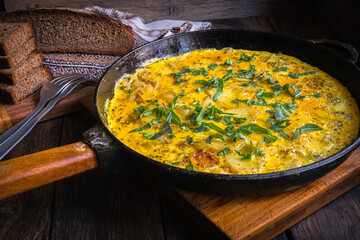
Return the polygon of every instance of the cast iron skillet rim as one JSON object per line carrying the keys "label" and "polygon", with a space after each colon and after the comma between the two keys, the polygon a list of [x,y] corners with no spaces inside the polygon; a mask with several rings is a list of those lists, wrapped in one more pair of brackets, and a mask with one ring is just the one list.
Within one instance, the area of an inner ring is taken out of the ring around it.
{"label": "cast iron skillet rim", "polygon": [[[96,111],[96,118],[115,141],[132,153],[144,160],[149,161],[159,167],[168,169],[172,172],[178,172],[182,174],[191,175],[197,177],[202,177],[227,180],[260,180],[273,179],[296,175],[300,175],[310,170],[314,170],[335,161],[354,150],[358,146],[360,145],[360,135],[350,144],[338,152],[317,162],[293,169],[268,173],[258,174],[220,174],[192,171],[176,167],[156,161],[137,152],[126,145],[116,138],[106,126],[102,120],[98,111],[97,98],[101,81],[108,72],[113,70],[113,68],[118,62],[142,48],[145,48],[164,40],[159,38],[158,40],[145,44],[133,50],[120,58],[112,64],[103,75],[96,87],[95,94],[94,103]],[[214,30],[206,30],[179,34],[165,38],[163,39],[176,38],[186,35],[198,34],[212,32],[240,32],[246,34],[248,33],[263,34],[270,36],[274,36],[281,37],[286,39],[299,41],[303,44],[320,48],[344,60],[354,67],[358,71],[360,71],[358,67],[348,61],[345,57],[338,53],[318,44],[302,39],[275,33],[256,31],[248,31],[232,29],[218,29]]]}

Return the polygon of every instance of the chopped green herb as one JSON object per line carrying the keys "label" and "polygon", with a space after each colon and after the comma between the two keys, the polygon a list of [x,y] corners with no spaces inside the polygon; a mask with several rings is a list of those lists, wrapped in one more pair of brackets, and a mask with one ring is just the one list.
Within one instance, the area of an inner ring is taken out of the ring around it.
{"label": "chopped green herb", "polygon": [[[270,87],[274,90],[283,90],[289,95],[295,98],[301,99],[299,98],[305,98],[305,96],[301,95],[299,90],[292,84],[286,83],[288,84],[282,85],[284,86],[278,85],[277,85]],[[290,87],[294,92],[294,94],[289,91]]]}
{"label": "chopped green herb", "polygon": [[225,128],[226,134],[228,136],[232,139],[233,142],[235,142],[240,139],[244,139],[246,143],[247,141],[248,143],[248,140],[246,136],[241,132],[241,130],[235,128],[235,126],[231,125],[229,125],[229,126]]}
{"label": "chopped green herb", "polygon": [[172,134],[173,132],[172,133],[172,129],[170,126],[160,131],[151,137],[150,140],[153,140],[158,138],[165,134]]}
{"label": "chopped green herb", "polygon": [[286,128],[280,124],[282,123],[280,122],[276,122],[278,123],[272,123],[271,127],[269,128],[277,132],[282,136],[285,138],[289,138],[289,137],[282,129],[282,128]]}
{"label": "chopped green herb", "polygon": [[201,68],[201,72],[202,76],[207,76],[208,74],[208,72],[203,68]]}
{"label": "chopped green herb", "polygon": [[249,79],[253,78],[256,71],[255,66],[250,63],[250,70],[241,70],[237,73],[234,73],[235,76],[239,78],[242,78]]}
{"label": "chopped green herb", "polygon": [[227,154],[231,151],[229,147],[225,147],[224,149],[220,151],[217,155],[219,156],[223,156]]}
{"label": "chopped green herb", "polygon": [[169,134],[169,138],[172,138],[170,139],[177,137],[173,134]]}
{"label": "chopped green herb", "polygon": [[288,67],[280,67],[282,68],[277,68],[272,70],[272,71],[277,72],[288,71]]}
{"label": "chopped green herb", "polygon": [[[299,90],[292,84],[285,84],[283,87],[283,88],[287,94],[288,94],[293,97],[298,98],[305,98],[305,96],[301,95]],[[292,88],[294,92],[294,96],[289,90],[289,88]]]}
{"label": "chopped green herb", "polygon": [[182,126],[181,129],[187,132],[191,132],[184,126]]}
{"label": "chopped green herb", "polygon": [[181,79],[180,77],[186,74],[191,73],[195,75],[200,75],[207,76],[208,74],[208,72],[203,68],[200,69],[202,70],[192,69],[188,67],[185,67],[184,70],[182,70],[176,73],[171,73],[171,74],[174,78],[176,80],[176,84],[180,84],[180,83],[188,81],[189,80]]}
{"label": "chopped green herb", "polygon": [[320,97],[320,93],[316,93],[318,94],[308,95],[311,96],[319,98]]}
{"label": "chopped green herb", "polygon": [[191,145],[193,145],[195,142],[193,138],[194,137],[191,137],[187,136],[185,140],[185,143],[187,143]]}
{"label": "chopped green herb", "polygon": [[213,95],[213,100],[216,101],[217,101],[219,97],[222,93],[223,92],[223,88],[224,82],[225,82],[223,78],[220,79],[215,76],[213,76],[211,80],[208,81],[204,80],[196,80],[195,83],[203,85],[203,87],[198,87],[196,91],[200,92],[205,90],[209,88],[209,87],[213,87],[218,88],[218,90],[214,96]]}
{"label": "chopped green herb", "polygon": [[271,89],[276,90],[283,90],[283,87],[281,85],[277,84],[277,85],[271,87]]}
{"label": "chopped green herb", "polygon": [[234,113],[228,113],[224,112],[220,109],[211,104],[209,104],[206,108],[208,109],[210,114],[214,114],[212,113],[217,114],[232,115],[237,115]]}
{"label": "chopped green herb", "polygon": [[208,67],[213,70],[215,70],[218,65],[219,64],[210,64]]}
{"label": "chopped green herb", "polygon": [[225,141],[222,135],[220,134],[213,134],[215,135],[210,135],[206,140],[207,143],[211,144],[211,139],[215,138],[220,139],[224,142],[225,142]]}
{"label": "chopped green herb", "polygon": [[236,123],[240,124],[246,122],[247,118],[244,117],[244,118],[233,117],[233,119]]}
{"label": "chopped green herb", "polygon": [[234,63],[239,63],[243,61],[252,61],[254,57],[255,53],[250,57],[248,56],[244,53],[242,53],[241,58]]}
{"label": "chopped green herb", "polygon": [[154,100],[145,100],[148,102],[153,105],[158,106],[156,107],[160,107],[159,103],[158,105],[158,100],[156,99]]}
{"label": "chopped green herb", "polygon": [[309,123],[306,124],[301,127],[296,129],[295,134],[293,140],[297,139],[299,135],[307,132],[318,131],[323,130],[322,128],[315,124]]}
{"label": "chopped green herb", "polygon": [[205,126],[200,126],[198,127],[193,130],[195,133],[208,131],[211,129],[209,127]]}
{"label": "chopped green herb", "polygon": [[185,169],[195,171],[197,171],[193,165],[191,161],[189,161],[189,165],[187,165]]}
{"label": "chopped green herb", "polygon": [[224,121],[229,125],[231,125],[232,121],[232,117],[230,116],[224,116]]}
{"label": "chopped green herb", "polygon": [[126,89],[129,94],[130,92],[130,88],[127,86],[120,86],[120,89]]}
{"label": "chopped green herb", "polygon": [[189,80],[182,79],[179,77],[174,76],[176,77],[174,77],[176,81],[177,86],[178,85],[184,82],[188,81]]}
{"label": "chopped green herb", "polygon": [[214,130],[224,135],[226,135],[226,132],[218,126],[213,123],[209,123],[204,122],[203,121],[201,125],[204,126],[209,127],[209,128]]}
{"label": "chopped green herb", "polygon": [[239,155],[242,156],[241,160],[243,160],[252,159],[255,155],[254,147],[252,142],[250,139],[250,143],[251,149],[252,151],[249,153],[242,153],[236,150],[233,152],[235,152]]}
{"label": "chopped green herb", "polygon": [[309,72],[300,73],[294,74],[289,74],[288,76],[292,77],[293,78],[297,79],[301,76],[314,74],[318,71],[311,71]]}
{"label": "chopped green herb", "polygon": [[265,76],[267,76],[270,78],[266,81],[270,84],[275,84],[279,82],[275,80],[274,79],[270,74],[269,75],[266,71],[258,76],[254,76],[255,78],[255,79],[247,83],[242,84],[241,86],[250,87],[254,86],[257,82],[264,80],[265,80]]}
{"label": "chopped green herb", "polygon": [[203,107],[196,118],[196,123],[199,127],[200,126],[205,112],[205,110]]}
{"label": "chopped green herb", "polygon": [[147,123],[149,124],[147,124],[136,129],[130,131],[129,133],[132,132],[137,132],[149,129],[151,128],[153,124]]}
{"label": "chopped green herb", "polygon": [[219,116],[221,117],[215,118],[215,116],[213,120],[216,122],[221,122],[221,121],[223,118],[223,116]]}
{"label": "chopped green herb", "polygon": [[262,93],[261,97],[262,95],[262,97],[273,98],[279,95],[280,93],[281,95],[281,91],[276,91],[274,92],[266,92]]}
{"label": "chopped green herb", "polygon": [[264,95],[265,93],[269,96],[272,94],[270,93],[266,93],[263,89],[259,89],[258,93],[256,94],[256,98],[260,101],[246,100],[242,100],[236,99],[231,102],[236,103],[240,101],[248,104],[249,105],[267,105],[266,101],[264,100],[263,95],[263,93]]}
{"label": "chopped green herb", "polygon": [[265,112],[274,114],[274,118],[277,120],[285,120],[285,116],[290,116],[291,112],[292,114],[291,108],[294,107],[296,108],[296,106],[292,105],[288,106],[278,102],[274,103],[268,104],[272,107],[276,109],[276,111],[270,110],[268,110]]}
{"label": "chopped green herb", "polygon": [[140,108],[139,108],[139,112],[141,112],[140,118],[145,117],[151,116],[157,109],[158,108],[154,108],[150,110],[146,110],[146,109],[143,111],[140,110]]}
{"label": "chopped green herb", "polygon": [[219,100],[218,99],[222,93],[223,92],[223,88],[224,84],[223,79],[218,79],[218,90],[213,97],[214,102],[215,101]]}
{"label": "chopped green herb", "polygon": [[153,135],[153,132],[151,131],[147,133],[143,133],[144,137],[148,138]]}
{"label": "chopped green herb", "polygon": [[259,142],[258,143],[256,147],[258,147],[261,143],[265,142],[266,143],[271,143],[276,141],[279,139],[275,136],[263,136]]}
{"label": "chopped green herb", "polygon": [[256,150],[257,154],[261,157],[265,155],[263,152],[263,150],[261,149],[256,148]]}
{"label": "chopped green herb", "polygon": [[267,74],[263,74],[269,76],[269,80],[268,78],[267,83],[272,84],[276,84],[279,82],[275,80],[271,75],[266,73]]}
{"label": "chopped green herb", "polygon": [[230,59],[226,59],[224,63],[225,64],[220,64],[220,66],[232,65],[233,63]]}
{"label": "chopped green herb", "polygon": [[239,129],[242,132],[247,135],[254,133],[259,134],[272,135],[270,131],[269,130],[258,125],[254,123],[250,123],[250,124],[240,126]]}
{"label": "chopped green herb", "polygon": [[176,105],[178,98],[181,97],[185,96],[185,94],[186,93],[182,92],[176,96],[173,101],[173,104]]}

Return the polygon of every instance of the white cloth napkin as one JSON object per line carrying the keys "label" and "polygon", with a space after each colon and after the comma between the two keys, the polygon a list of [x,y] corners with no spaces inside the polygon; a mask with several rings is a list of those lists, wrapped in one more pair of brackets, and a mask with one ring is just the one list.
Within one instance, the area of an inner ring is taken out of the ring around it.
{"label": "white cloth napkin", "polygon": [[179,20],[160,20],[154,21],[147,23],[141,18],[134,15],[130,13],[124,12],[114,9],[104,8],[97,6],[89,7],[84,9],[99,14],[108,16],[112,19],[120,21],[124,24],[132,27],[133,31],[143,39],[148,42],[156,40],[167,32],[175,28],[181,27],[184,23],[190,23],[191,27],[186,31],[193,31],[206,30],[211,28],[211,22],[198,22]]}
{"label": "white cloth napkin", "polygon": [[[160,20],[147,23],[141,18],[136,16],[131,13],[124,12],[114,9],[104,8],[96,6],[84,8],[85,10],[93,12],[100,15],[104,15],[109,17],[116,21],[120,21],[124,24],[132,27],[134,34],[134,48],[138,47],[146,43],[157,39],[172,32],[177,32],[174,30],[189,31],[193,31],[206,30],[211,28],[211,23],[207,22],[196,22],[181,20]],[[76,73],[87,74],[94,79],[99,79],[110,65],[116,61],[120,56],[99,55],[89,54],[78,54],[74,53],[64,54],[57,53],[55,54],[45,54],[45,58],[44,65],[47,65],[50,69],[54,77],[65,74]],[[187,28],[181,28],[186,24]]]}

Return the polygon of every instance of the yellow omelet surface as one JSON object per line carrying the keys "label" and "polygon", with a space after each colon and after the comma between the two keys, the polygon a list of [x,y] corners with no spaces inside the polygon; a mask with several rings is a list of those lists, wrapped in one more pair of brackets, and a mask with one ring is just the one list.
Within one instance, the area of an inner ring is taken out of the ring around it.
{"label": "yellow omelet surface", "polygon": [[118,139],[132,149],[159,162],[194,171],[229,174],[255,174],[286,170],[306,165],[327,157],[343,149],[357,137],[359,129],[359,110],[355,101],[345,87],[337,80],[319,69],[290,56],[274,53],[258,51],[238,50],[229,48],[220,50],[210,49],[193,51],[179,56],[150,61],[133,74],[124,76],[118,81],[114,91],[114,98],[108,103],[107,119],[109,128]]}

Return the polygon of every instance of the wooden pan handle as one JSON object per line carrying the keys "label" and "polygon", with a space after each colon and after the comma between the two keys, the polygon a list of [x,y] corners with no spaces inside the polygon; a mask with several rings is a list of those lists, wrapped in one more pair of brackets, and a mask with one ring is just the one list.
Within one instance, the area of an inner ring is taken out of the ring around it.
{"label": "wooden pan handle", "polygon": [[94,152],[83,142],[78,142],[67,145],[32,154],[9,160],[0,163],[0,199],[6,198],[19,193],[59,180],[60,180],[97,167],[98,163]]}

